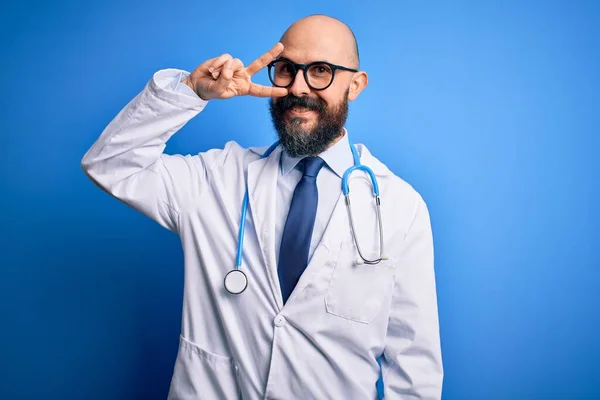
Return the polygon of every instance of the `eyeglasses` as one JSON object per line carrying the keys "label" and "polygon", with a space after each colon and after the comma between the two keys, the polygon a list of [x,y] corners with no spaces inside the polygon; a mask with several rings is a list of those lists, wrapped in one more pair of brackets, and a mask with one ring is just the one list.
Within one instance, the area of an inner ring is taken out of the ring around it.
{"label": "eyeglasses", "polygon": [[329,87],[333,82],[336,70],[348,71],[353,72],[359,72],[357,70],[341,66],[322,61],[318,61],[307,64],[297,64],[285,59],[281,58],[274,60],[268,64],[268,70],[269,78],[274,86],[278,87],[287,88],[292,85],[299,69],[303,70],[305,80],[310,88],[314,90],[323,90]]}

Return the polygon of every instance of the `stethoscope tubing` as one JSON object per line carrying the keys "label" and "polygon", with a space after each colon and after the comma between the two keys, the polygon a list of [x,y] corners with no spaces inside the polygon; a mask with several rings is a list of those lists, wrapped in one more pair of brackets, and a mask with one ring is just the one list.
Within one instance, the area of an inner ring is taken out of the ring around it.
{"label": "stethoscope tubing", "polygon": [[[354,166],[346,170],[342,178],[342,191],[344,195],[350,221],[353,239],[361,259],[360,263],[371,264],[376,264],[383,260],[388,259],[384,255],[383,227],[381,213],[381,204],[379,188],[377,180],[372,170],[368,167],[360,163],[360,158],[354,145],[350,142],[350,146],[352,153],[354,162]],[[362,252],[358,241],[351,207],[350,196],[349,178],[352,173],[357,170],[361,170],[367,173],[370,177],[373,188],[373,192],[376,203],[376,208],[380,237],[380,257],[373,259],[369,259],[365,258]],[[238,236],[238,244],[235,269],[240,269],[242,264],[243,252],[243,246],[247,212],[248,206],[248,188],[246,184],[246,189],[243,201],[242,206]],[[276,149],[280,142],[276,140],[260,158],[267,158]]]}

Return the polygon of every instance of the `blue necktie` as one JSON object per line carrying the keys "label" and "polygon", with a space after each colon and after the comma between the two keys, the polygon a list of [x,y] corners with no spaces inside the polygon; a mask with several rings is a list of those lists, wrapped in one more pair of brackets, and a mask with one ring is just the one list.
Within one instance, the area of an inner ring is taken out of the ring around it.
{"label": "blue necktie", "polygon": [[309,251],[316,214],[318,201],[318,192],[316,182],[317,175],[326,162],[318,157],[309,157],[302,160],[304,167],[304,174],[295,189],[283,233],[279,255],[278,274],[284,303],[286,302],[296,285],[307,265]]}

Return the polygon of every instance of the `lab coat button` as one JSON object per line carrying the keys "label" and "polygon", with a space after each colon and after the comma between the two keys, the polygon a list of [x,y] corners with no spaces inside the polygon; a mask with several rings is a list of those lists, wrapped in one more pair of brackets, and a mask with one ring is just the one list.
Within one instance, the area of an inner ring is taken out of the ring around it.
{"label": "lab coat button", "polygon": [[286,320],[283,316],[279,315],[275,317],[274,323],[276,327],[281,327],[285,325],[286,324]]}

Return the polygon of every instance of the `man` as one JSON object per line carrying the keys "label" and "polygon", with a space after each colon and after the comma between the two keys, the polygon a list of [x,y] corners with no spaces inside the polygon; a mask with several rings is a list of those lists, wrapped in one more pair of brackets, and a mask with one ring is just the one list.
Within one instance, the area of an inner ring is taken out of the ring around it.
{"label": "man", "polygon": [[[184,302],[180,343],[169,395],[173,399],[376,399],[376,380],[382,371],[386,399],[438,399],[441,395],[442,373],[430,223],[427,207],[418,193],[379,162],[363,145],[356,146],[362,164],[372,169],[380,189],[385,259],[376,264],[361,263],[341,189],[343,173],[355,164],[345,125],[348,106],[368,84],[367,73],[358,71],[358,51],[352,30],[336,19],[318,15],[296,21],[270,51],[246,67],[228,53],[204,62],[191,73],[172,69],[157,72],[145,88],[115,117],[81,161],[85,173],[104,190],[181,236],[185,260]],[[281,144],[263,159],[264,149],[245,149],[234,143],[195,155],[164,155],[166,141],[211,101],[246,95],[270,98],[270,111]],[[381,248],[371,183],[366,174],[358,170],[351,181],[353,217],[358,244],[365,258],[378,258]],[[242,208],[247,187],[248,208],[240,269],[247,278],[239,295],[224,287],[224,278],[235,265]],[[267,87],[254,84],[250,77],[267,66],[273,86]]]}

